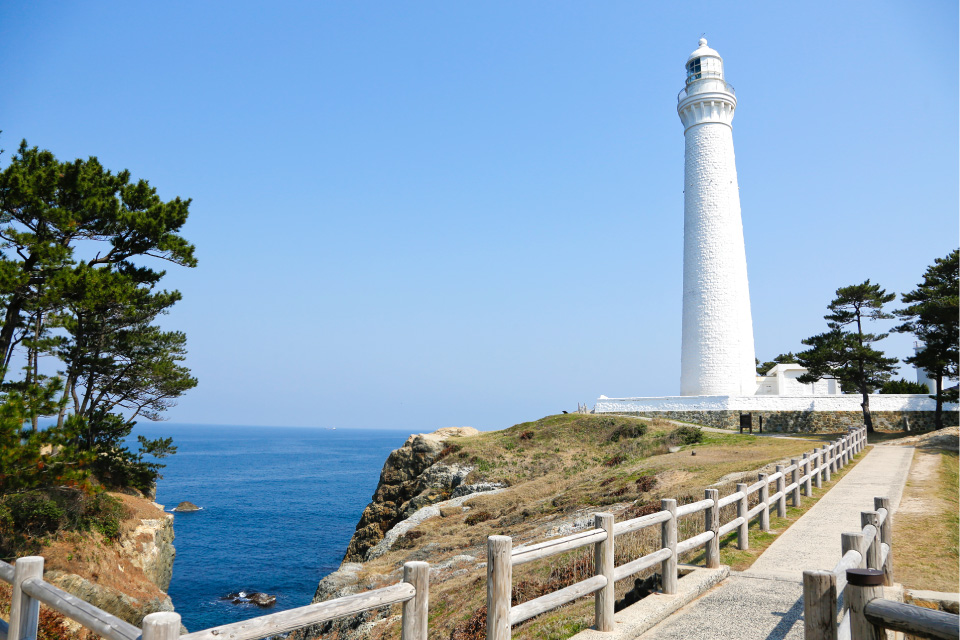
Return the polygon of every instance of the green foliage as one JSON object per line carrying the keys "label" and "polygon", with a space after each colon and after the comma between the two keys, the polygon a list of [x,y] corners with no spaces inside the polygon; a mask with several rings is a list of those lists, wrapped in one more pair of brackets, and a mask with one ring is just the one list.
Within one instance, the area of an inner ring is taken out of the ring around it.
{"label": "green foliage", "polygon": [[0,556],[9,557],[35,552],[44,540],[62,531],[90,532],[97,531],[108,540],[116,540],[120,536],[121,522],[126,515],[125,508],[119,500],[102,492],[91,495],[76,489],[40,489],[4,495],[0,500]]}
{"label": "green foliage", "polygon": [[836,297],[828,306],[829,313],[825,315],[829,331],[804,339],[802,343],[812,348],[796,354],[798,362],[808,369],[808,373],[798,378],[801,383],[811,383],[825,377],[835,377],[845,389],[854,389],[862,394],[864,421],[869,431],[873,431],[869,405],[869,394],[888,380],[897,362],[897,358],[889,358],[871,345],[887,337],[886,333],[875,334],[864,332],[864,322],[893,318],[892,314],[883,311],[883,305],[893,300],[896,294],[889,294],[877,284],[871,284],[869,279],[860,284],[836,289]]}
{"label": "green foliage", "polygon": [[942,402],[947,401],[956,401],[956,389],[949,393],[943,390],[943,378],[956,378],[958,374],[958,361],[960,357],[960,304],[957,299],[960,288],[960,250],[955,250],[944,258],[938,258],[925,272],[923,282],[914,290],[902,295],[902,302],[909,306],[894,312],[904,323],[896,327],[894,331],[915,334],[922,346],[914,355],[906,359],[907,363],[923,368],[935,383],[935,395],[930,397],[937,399],[936,428],[942,428]]}
{"label": "green foliage", "polygon": [[677,445],[689,445],[699,443],[703,441],[704,435],[702,429],[698,427],[684,425],[673,430],[668,437],[669,441]]}
{"label": "green foliage", "polygon": [[621,438],[628,439],[641,437],[647,433],[647,424],[635,421],[621,424],[613,430],[609,437],[609,441],[614,442],[618,442]]}
{"label": "green foliage", "polygon": [[756,358],[757,366],[757,373],[759,376],[763,376],[774,367],[779,364],[787,364],[798,363],[796,355],[789,351],[787,354],[781,354],[775,357],[772,361],[769,361],[762,363]]}
{"label": "green foliage", "polygon": [[882,385],[879,391],[882,394],[928,394],[929,390],[926,384],[916,383],[902,378],[898,380],[889,380]]}
{"label": "green foliage", "polygon": [[[158,285],[165,273],[143,263],[161,261],[188,267],[195,267],[194,247],[178,234],[187,219],[190,200],[162,200],[145,180],[132,181],[128,170],[113,174],[94,158],[64,162],[24,141],[0,174],[0,393],[3,400],[0,462],[16,463],[0,465],[0,495],[12,490],[83,481],[91,473],[104,484],[148,489],[162,464],[144,461],[144,455],[160,458],[174,451],[169,441],[141,442],[140,452],[129,452],[122,441],[140,416],[155,420],[197,382],[184,365],[187,338],[180,332],[163,331],[153,323],[180,299],[180,292],[161,290]],[[39,418],[55,415],[58,424],[41,435],[20,435],[17,418],[40,434]],[[40,359],[54,357],[62,367],[60,375],[51,378],[40,372]],[[20,351],[25,362],[20,379],[10,376],[9,364]],[[25,477],[13,480],[7,469],[19,469]],[[56,455],[41,456],[40,451],[52,445]]]}

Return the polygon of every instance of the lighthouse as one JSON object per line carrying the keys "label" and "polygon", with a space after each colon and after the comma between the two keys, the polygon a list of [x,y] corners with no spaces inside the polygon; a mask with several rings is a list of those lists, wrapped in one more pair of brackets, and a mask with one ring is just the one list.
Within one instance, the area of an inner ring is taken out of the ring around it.
{"label": "lighthouse", "polygon": [[683,293],[681,364],[681,396],[753,396],[757,388],[751,312],[739,193],[732,134],[732,122],[737,104],[734,88],[725,81],[722,57],[701,38],[697,49],[690,54],[686,64],[686,84],[678,96],[678,113],[683,125],[685,142]]}

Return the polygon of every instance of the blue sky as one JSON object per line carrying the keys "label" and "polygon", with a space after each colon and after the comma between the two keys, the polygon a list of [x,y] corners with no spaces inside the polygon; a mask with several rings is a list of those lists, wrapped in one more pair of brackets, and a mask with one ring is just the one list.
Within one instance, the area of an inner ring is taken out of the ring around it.
{"label": "blue sky", "polygon": [[[164,198],[193,198],[186,236],[198,246],[199,267],[171,270],[166,282],[185,296],[162,324],[188,333],[191,366],[201,384],[168,413],[172,422],[431,429],[454,425],[499,428],[594,401],[598,395],[673,395],[679,391],[684,136],[675,108],[687,56],[703,33],[720,53],[739,100],[734,129],[758,358],[769,359],[824,329],[823,313],[836,288],[869,278],[896,293],[913,289],[928,265],[958,245],[958,10],[956,2],[668,3],[472,2],[234,3],[4,2],[0,7],[0,145],[9,152],[23,138],[66,159],[95,155],[108,167],[148,179]],[[909,356],[911,337],[894,335],[883,344],[893,356]]]}

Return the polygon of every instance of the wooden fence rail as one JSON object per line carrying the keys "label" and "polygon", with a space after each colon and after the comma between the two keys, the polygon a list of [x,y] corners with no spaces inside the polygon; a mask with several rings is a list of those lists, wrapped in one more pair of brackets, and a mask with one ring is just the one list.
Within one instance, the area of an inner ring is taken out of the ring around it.
{"label": "wooden fence rail", "polygon": [[146,615],[141,629],[44,581],[42,577],[44,558],[36,556],[18,558],[13,566],[0,561],[0,580],[12,584],[10,623],[0,623],[0,640],[36,640],[40,605],[44,604],[109,640],[255,640],[372,609],[403,603],[401,640],[427,640],[427,625],[429,566],[426,562],[407,562],[403,568],[403,581],[387,587],[182,635],[180,615],[173,612],[160,612]]}
{"label": "wooden fence rail", "polygon": [[[874,510],[861,512],[861,531],[841,534],[842,556],[832,571],[803,571],[804,636],[805,640],[880,640],[886,637],[885,629],[908,633],[918,637],[956,640],[960,634],[960,616],[884,599],[882,587],[893,585],[892,516],[889,497],[875,497]],[[839,594],[843,594],[843,607],[838,610]]]}
{"label": "wooden fence rail", "polygon": [[[596,513],[592,530],[514,549],[510,536],[488,537],[487,588],[487,640],[510,640],[511,626],[586,595],[594,595],[596,628],[601,631],[614,630],[614,583],[660,564],[662,592],[677,593],[679,555],[703,546],[706,567],[719,567],[719,538],[736,530],[738,548],[748,549],[748,522],[759,516],[760,529],[769,531],[769,509],[775,506],[779,515],[784,516],[788,494],[794,507],[800,504],[800,495],[812,495],[811,482],[819,487],[866,446],[866,431],[861,427],[834,442],[818,448],[769,475],[760,473],[755,484],[738,483],[734,493],[721,498],[717,489],[706,489],[704,500],[679,506],[674,499],[661,499],[661,511],[617,523],[611,513]],[[387,587],[182,635],[179,614],[170,611],[147,614],[140,629],[42,580],[44,558],[35,556],[16,559],[14,566],[0,561],[0,579],[12,585],[10,623],[0,622],[0,640],[36,640],[40,603],[49,607],[109,640],[255,640],[376,608],[402,603],[401,640],[428,640],[429,565],[425,562],[409,562],[404,565],[402,582]],[[595,575],[567,587],[513,607],[511,602],[512,568],[590,545],[594,547]],[[659,525],[660,548],[615,567],[615,538]],[[869,527],[873,540],[879,534],[886,544],[871,552],[890,568],[888,519],[884,507],[864,529],[864,540]],[[678,518],[703,512],[704,532],[679,541]],[[852,540],[851,562],[859,563],[871,542]],[[736,517],[721,525],[721,508],[736,505]],[[748,510],[749,498],[757,493],[758,505]],[[776,483],[776,493],[769,495],[769,484]]]}
{"label": "wooden fence rail", "polygon": [[[511,626],[590,594],[595,597],[595,628],[600,631],[613,631],[614,583],[660,564],[662,593],[676,594],[678,575],[678,559],[681,554],[703,547],[706,568],[719,568],[719,542],[721,537],[736,530],[738,549],[749,549],[748,524],[759,515],[760,530],[769,531],[769,510],[774,506],[779,517],[785,517],[787,496],[793,506],[800,506],[801,495],[812,496],[812,486],[820,487],[866,446],[866,428],[859,428],[831,443],[808,452],[787,466],[777,465],[775,474],[759,473],[757,482],[751,485],[737,483],[736,492],[721,498],[717,489],[707,489],[703,500],[679,506],[674,499],[662,499],[660,512],[616,523],[611,513],[594,514],[594,529],[531,545],[514,548],[512,538],[505,536],[489,536],[487,552],[487,640],[511,640]],[[512,605],[512,567],[593,545],[596,574],[569,586],[520,604]],[[660,524],[661,532],[659,549],[616,567],[613,562],[616,537],[649,528]],[[678,539],[678,518],[703,512],[704,531],[683,540]],[[720,523],[720,508],[736,504],[737,515],[724,524]],[[749,499],[756,493],[759,504],[748,510]],[[770,483],[776,483],[775,493],[769,494]]]}

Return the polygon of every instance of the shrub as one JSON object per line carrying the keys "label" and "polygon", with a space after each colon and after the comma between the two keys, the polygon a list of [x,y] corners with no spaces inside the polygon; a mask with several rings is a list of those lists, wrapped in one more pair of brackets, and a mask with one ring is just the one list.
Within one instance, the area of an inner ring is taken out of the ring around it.
{"label": "shrub", "polygon": [[4,499],[0,508],[0,517],[4,528],[8,527],[20,533],[32,536],[41,536],[56,532],[66,524],[67,516],[66,512],[56,501],[39,491],[34,491],[10,495]]}
{"label": "shrub", "polygon": [[535,432],[531,431],[526,431],[522,433],[521,433],[519,437],[519,440],[523,441],[527,441],[533,439]]}
{"label": "shrub", "polygon": [[659,512],[661,510],[659,502],[652,501],[636,505],[627,511],[626,515],[630,518],[634,518],[652,514]]}
{"label": "shrub", "polygon": [[657,480],[656,476],[650,475],[644,475],[637,479],[635,483],[639,492],[641,493],[651,491],[657,484]]}
{"label": "shrub", "polygon": [[626,461],[626,456],[620,454],[616,454],[603,462],[604,466],[611,467],[621,464]]}
{"label": "shrub", "polygon": [[410,530],[398,538],[394,546],[400,549],[412,549],[415,545],[415,541],[424,535],[423,531],[414,530]]}
{"label": "shrub", "polygon": [[701,428],[692,426],[681,426],[670,432],[669,440],[676,445],[688,445],[702,442],[703,438],[703,432]]}
{"label": "shrub", "polygon": [[612,442],[617,442],[621,439],[636,438],[640,437],[646,434],[647,430],[647,424],[640,422],[631,422],[622,424],[612,431],[608,439]]}
{"label": "shrub", "polygon": [[441,451],[437,459],[441,459],[447,456],[460,452],[462,448],[462,445],[453,443],[445,446]]}
{"label": "shrub", "polygon": [[469,514],[465,520],[465,523],[470,526],[492,519],[495,517],[491,512],[482,510]]}

